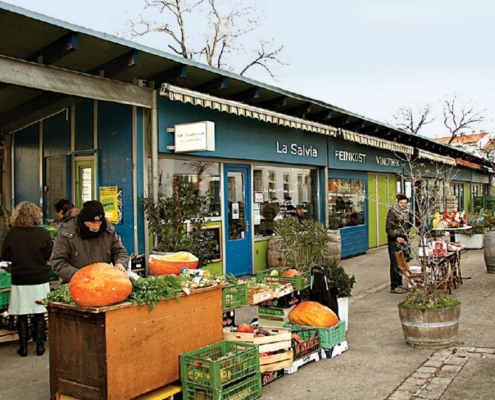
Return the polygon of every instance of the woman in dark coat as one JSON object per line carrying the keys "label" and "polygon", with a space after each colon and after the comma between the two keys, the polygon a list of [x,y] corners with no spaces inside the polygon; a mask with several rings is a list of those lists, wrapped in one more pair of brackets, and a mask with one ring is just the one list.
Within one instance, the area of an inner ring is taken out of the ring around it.
{"label": "woman in dark coat", "polygon": [[36,345],[36,354],[41,357],[45,351],[44,346],[46,325],[44,314],[48,310],[36,301],[43,300],[50,291],[47,262],[50,257],[53,245],[49,232],[39,226],[41,215],[40,209],[34,204],[29,202],[21,202],[14,210],[10,218],[11,228],[7,233],[2,246],[2,258],[11,262],[12,281],[9,306],[8,310],[9,314],[17,316],[17,328],[19,336],[20,346],[17,352],[21,357],[27,357],[28,324],[27,319],[28,315],[33,314],[34,338]]}

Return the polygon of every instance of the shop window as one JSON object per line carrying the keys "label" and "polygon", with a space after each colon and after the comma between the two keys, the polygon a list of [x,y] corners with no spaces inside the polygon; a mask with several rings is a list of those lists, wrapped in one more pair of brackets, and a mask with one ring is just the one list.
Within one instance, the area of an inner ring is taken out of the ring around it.
{"label": "shop window", "polygon": [[365,181],[361,179],[340,179],[330,178],[328,182],[328,207],[329,219],[328,224],[330,229],[337,229],[352,226],[361,225],[366,223],[365,208]]}
{"label": "shop window", "polygon": [[166,196],[172,195],[173,189],[173,182],[178,181],[184,183],[188,183],[194,186],[197,194],[202,195],[210,193],[212,197],[212,201],[210,205],[210,216],[220,216],[221,209],[220,206],[220,168],[219,163],[201,160],[167,159],[163,158],[159,160],[159,191]]}
{"label": "shop window", "polygon": [[292,217],[302,219],[315,217],[314,212],[314,208],[316,200],[314,197],[314,185],[316,173],[316,169],[304,168],[291,168],[255,165],[253,168],[253,202],[253,217],[255,233],[255,237],[270,236],[275,232],[277,221],[283,218]]}

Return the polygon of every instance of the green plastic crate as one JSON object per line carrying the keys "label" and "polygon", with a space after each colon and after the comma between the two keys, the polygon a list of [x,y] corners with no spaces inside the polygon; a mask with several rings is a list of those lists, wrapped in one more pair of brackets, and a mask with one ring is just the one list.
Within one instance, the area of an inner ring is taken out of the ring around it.
{"label": "green plastic crate", "polygon": [[248,295],[247,282],[235,285],[230,285],[222,290],[222,306],[224,311],[235,308],[248,305]]}
{"label": "green plastic crate", "polygon": [[0,289],[10,288],[11,286],[11,274],[7,272],[0,272]]}
{"label": "green plastic crate", "polygon": [[262,390],[261,375],[259,372],[227,387],[213,388],[209,388],[182,382],[182,399],[187,400],[252,400],[260,398],[262,395]]}
{"label": "green plastic crate", "polygon": [[[311,272],[309,271],[304,272],[300,275],[297,275],[293,277],[283,277],[282,274],[285,270],[282,268],[269,268],[269,269],[261,271],[256,274],[257,279],[264,281],[268,283],[279,283],[283,284],[287,283],[291,283],[296,291],[299,291],[304,289],[310,285]],[[270,275],[275,269],[280,275],[277,276]]]}
{"label": "green plastic crate", "polygon": [[[332,348],[346,340],[345,321],[341,320],[338,324],[332,327],[328,328],[317,327],[320,336],[320,340],[321,348],[326,349]],[[299,329],[304,328],[309,329],[313,329],[316,327],[306,326],[302,326],[294,325],[287,323],[283,327],[289,328],[293,331],[301,330]]]}
{"label": "green plastic crate", "polygon": [[10,296],[10,292],[2,292],[4,293],[0,293],[0,309],[7,308],[8,304],[9,306]]}
{"label": "green plastic crate", "polygon": [[226,341],[222,341],[217,343],[186,353],[180,355],[180,371],[182,384],[189,383],[205,387],[217,389],[221,387],[234,382],[260,370],[258,346],[254,344],[250,344]]}

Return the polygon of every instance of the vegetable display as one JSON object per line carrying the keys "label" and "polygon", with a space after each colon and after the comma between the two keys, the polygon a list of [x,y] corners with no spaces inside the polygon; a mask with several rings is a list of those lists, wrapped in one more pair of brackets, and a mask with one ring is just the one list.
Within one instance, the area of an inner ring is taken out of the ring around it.
{"label": "vegetable display", "polygon": [[190,253],[185,251],[184,251],[163,255],[150,255],[148,262],[149,269],[156,275],[163,275],[172,274],[179,275],[182,268],[193,269],[197,268],[199,261],[197,257]]}

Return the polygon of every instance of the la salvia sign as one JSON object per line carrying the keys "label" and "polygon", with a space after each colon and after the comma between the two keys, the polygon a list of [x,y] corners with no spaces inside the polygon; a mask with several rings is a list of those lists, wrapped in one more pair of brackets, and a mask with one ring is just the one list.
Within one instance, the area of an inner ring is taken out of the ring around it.
{"label": "la salvia sign", "polygon": [[314,158],[318,157],[318,153],[317,149],[312,146],[301,145],[296,143],[285,144],[278,141],[276,143],[276,149],[277,153],[282,154],[289,154],[297,156],[310,157],[314,157]]}

